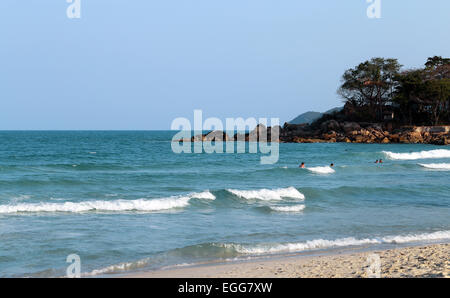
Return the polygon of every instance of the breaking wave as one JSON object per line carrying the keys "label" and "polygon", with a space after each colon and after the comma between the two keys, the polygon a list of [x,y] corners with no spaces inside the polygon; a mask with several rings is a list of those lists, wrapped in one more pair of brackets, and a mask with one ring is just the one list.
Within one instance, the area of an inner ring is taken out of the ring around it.
{"label": "breaking wave", "polygon": [[279,201],[285,198],[291,198],[295,199],[304,200],[305,196],[301,193],[294,187],[290,187],[286,188],[276,189],[271,190],[271,189],[247,190],[242,190],[228,189],[227,191],[241,198],[248,199],[253,199],[267,201]]}
{"label": "breaking wave", "polygon": [[125,272],[135,270],[146,267],[149,263],[150,259],[146,258],[135,262],[126,262],[113,265],[103,268],[94,270],[90,272],[83,273],[82,276],[85,277],[101,275],[112,274],[121,272]]}
{"label": "breaking wave", "polygon": [[297,205],[293,206],[271,206],[270,209],[277,212],[300,212],[304,210],[305,209],[305,205]]}
{"label": "breaking wave", "polygon": [[215,195],[214,195],[209,191],[206,191],[198,193],[193,193],[189,195],[190,198],[194,198],[208,200],[214,200],[216,199]]}
{"label": "breaking wave", "polygon": [[131,211],[150,212],[161,211],[185,207],[189,205],[189,201],[193,198],[212,200],[216,197],[208,191],[198,193],[194,193],[187,196],[175,197],[156,199],[119,200],[109,201],[103,201],[99,200],[95,201],[78,202],[50,203],[26,203],[6,205],[0,205],[0,214],[20,213],[53,212],[60,212],[77,213],[93,211],[106,212],[120,212]]}
{"label": "breaking wave", "polygon": [[437,164],[418,164],[421,166],[428,169],[443,170],[450,170],[450,164],[448,163],[441,163]]}
{"label": "breaking wave", "polygon": [[306,169],[314,173],[321,174],[330,174],[335,173],[335,170],[333,169],[329,166],[326,166],[322,167],[314,167],[308,168]]}
{"label": "breaking wave", "polygon": [[450,158],[450,150],[444,149],[436,149],[438,150],[422,151],[418,152],[402,153],[398,153],[386,151],[382,151],[389,159],[398,160],[408,160],[427,159],[446,158]]}
{"label": "breaking wave", "polygon": [[[299,243],[245,245],[229,243],[206,243],[189,246],[173,250],[172,253],[176,252],[176,256],[189,256],[191,259],[193,255],[199,255],[208,256],[215,260],[219,259],[227,261],[231,261],[240,260],[244,257],[285,253],[290,253],[323,249],[366,245],[381,244],[396,244],[425,241],[434,241],[450,239],[450,231],[440,231],[432,233],[403,235],[395,236],[388,236],[380,238],[375,238],[357,239],[352,237],[332,240],[317,239]],[[148,267],[155,262],[151,257],[132,262],[124,262],[88,272],[82,274],[82,276],[91,276],[113,274],[139,270]],[[202,264],[195,261],[192,263],[186,264],[170,265],[168,268],[188,266]]]}
{"label": "breaking wave", "polygon": [[319,239],[298,243],[272,244],[245,245],[237,244],[217,244],[227,249],[233,249],[242,254],[250,254],[255,255],[291,252],[298,252],[310,250],[342,247],[366,245],[369,244],[398,244],[412,242],[428,241],[450,239],[450,231],[439,231],[434,233],[422,234],[417,234],[394,236],[389,236],[381,238],[377,238],[357,239],[352,237],[333,240],[329,240]]}

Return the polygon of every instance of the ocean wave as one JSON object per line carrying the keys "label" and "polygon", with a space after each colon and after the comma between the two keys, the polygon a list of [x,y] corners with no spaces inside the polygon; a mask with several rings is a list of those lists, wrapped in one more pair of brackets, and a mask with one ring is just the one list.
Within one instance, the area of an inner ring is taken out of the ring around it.
{"label": "ocean wave", "polygon": [[215,195],[214,195],[209,191],[202,191],[204,192],[194,193],[190,194],[189,196],[190,198],[194,198],[208,200],[214,200],[216,199]]}
{"label": "ocean wave", "polygon": [[335,173],[335,170],[333,169],[329,166],[326,166],[322,167],[314,167],[308,168],[306,169],[314,173],[323,174],[330,174]]}
{"label": "ocean wave", "polygon": [[250,254],[254,255],[297,252],[320,249],[366,245],[369,244],[397,244],[413,242],[428,241],[450,239],[450,231],[440,231],[431,233],[391,236],[376,238],[357,239],[352,237],[333,240],[317,239],[299,243],[269,244],[248,245],[234,244],[216,244],[227,249],[232,249],[241,254]]}
{"label": "ocean wave", "polygon": [[279,201],[285,198],[291,198],[295,199],[304,200],[305,196],[301,193],[294,187],[287,187],[289,188],[272,189],[274,190],[269,189],[249,190],[245,190],[227,189],[227,191],[241,198],[248,199],[253,199],[267,201]]}
{"label": "ocean wave", "polygon": [[149,263],[151,259],[147,258],[134,262],[126,262],[113,265],[105,267],[106,268],[97,269],[90,272],[82,273],[81,276],[84,277],[103,275],[130,271],[135,270],[146,267]]}
{"label": "ocean wave", "polygon": [[158,211],[186,207],[190,199],[189,197],[183,197],[179,198],[155,199],[122,200],[110,201],[92,201],[73,203],[75,202],[55,203],[47,203],[4,205],[0,205],[0,214],[11,213],[17,213],[26,212],[30,213],[41,212],[63,212],[78,213],[92,211],[114,212],[133,211]]}
{"label": "ocean wave", "polygon": [[418,164],[421,166],[428,169],[443,170],[450,170],[450,164],[448,163],[441,163],[437,164]]}
{"label": "ocean wave", "polygon": [[[380,238],[372,238],[358,239],[351,237],[332,240],[319,239],[298,243],[284,243],[247,245],[230,243],[205,243],[176,249],[171,252],[178,256],[190,257],[199,255],[208,256],[212,258],[227,261],[235,261],[244,259],[253,256],[286,253],[290,253],[344,247],[380,244],[399,244],[412,242],[429,241],[436,241],[450,239],[450,231],[439,231],[431,233],[415,234],[392,236],[388,236]],[[152,258],[147,258],[132,262],[124,262],[88,272],[82,274],[82,276],[93,276],[127,272],[146,268],[155,262]],[[164,267],[169,268],[197,265],[202,263],[195,262],[187,264],[177,264]],[[202,251],[201,255],[198,251]]]}
{"label": "ocean wave", "polygon": [[152,212],[161,211],[179,208],[183,208],[189,205],[189,201],[193,198],[212,200],[216,197],[208,191],[199,193],[193,193],[187,196],[174,197],[155,199],[120,200],[108,201],[103,201],[99,200],[95,201],[75,202],[53,203],[27,203],[4,205],[0,205],[0,214],[23,213],[52,212],[60,212],[77,213],[93,211],[108,212],[122,212],[129,211]]}
{"label": "ocean wave", "polygon": [[292,206],[271,206],[270,209],[277,212],[300,212],[304,210],[305,209],[305,205],[296,205]]}
{"label": "ocean wave", "polygon": [[402,153],[398,153],[386,151],[382,151],[382,153],[386,155],[389,159],[398,160],[408,160],[427,159],[446,158],[450,158],[450,150],[444,149],[436,149],[438,150],[422,151],[418,152]]}

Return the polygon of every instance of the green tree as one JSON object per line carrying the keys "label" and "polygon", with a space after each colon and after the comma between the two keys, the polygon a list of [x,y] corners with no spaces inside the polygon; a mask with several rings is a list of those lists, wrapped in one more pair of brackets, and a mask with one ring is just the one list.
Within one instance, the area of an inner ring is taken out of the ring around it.
{"label": "green tree", "polygon": [[420,124],[425,123],[433,125],[437,125],[446,121],[450,121],[450,115],[449,111],[450,105],[450,59],[437,56],[428,58],[425,64],[425,68],[403,72],[396,77],[398,83],[395,100],[400,106],[400,111],[409,124]]}
{"label": "green tree", "polygon": [[359,64],[357,67],[347,70],[342,77],[342,84],[337,93],[347,102],[358,108],[364,107],[375,120],[382,120],[383,110],[385,105],[392,102],[395,90],[398,83],[395,79],[400,70],[401,66],[396,59],[373,58],[369,61]]}
{"label": "green tree", "polygon": [[396,90],[396,95],[393,101],[398,105],[399,109],[398,109],[400,116],[404,119],[401,119],[404,124],[412,125],[417,124],[422,121],[420,118],[419,111],[418,107],[422,107],[421,103],[416,95],[424,93],[423,86],[423,76],[424,78],[423,70],[419,69],[420,70],[408,70],[401,73],[397,75],[395,79],[398,83]]}
{"label": "green tree", "polygon": [[426,68],[430,68],[435,69],[443,66],[450,65],[450,58],[444,58],[440,56],[436,56],[432,57],[429,57],[426,63],[425,64]]}

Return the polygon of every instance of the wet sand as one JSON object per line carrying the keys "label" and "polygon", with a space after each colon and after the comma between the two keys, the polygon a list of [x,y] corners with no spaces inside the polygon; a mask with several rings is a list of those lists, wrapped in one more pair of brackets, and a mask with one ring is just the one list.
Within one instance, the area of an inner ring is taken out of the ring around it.
{"label": "wet sand", "polygon": [[[399,248],[388,250],[378,250],[367,252],[342,252],[331,255],[290,257],[276,258],[237,263],[198,266],[146,272],[128,275],[124,277],[145,278],[267,278],[362,278],[370,277],[393,278],[450,278],[450,244],[436,244],[423,246]],[[377,261],[381,266],[377,268]]]}

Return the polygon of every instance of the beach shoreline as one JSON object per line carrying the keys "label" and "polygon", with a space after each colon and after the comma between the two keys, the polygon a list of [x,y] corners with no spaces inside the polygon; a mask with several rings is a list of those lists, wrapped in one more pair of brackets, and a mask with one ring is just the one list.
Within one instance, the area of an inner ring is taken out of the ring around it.
{"label": "beach shoreline", "polygon": [[450,278],[450,243],[443,243],[439,244],[426,244],[386,249],[367,249],[362,251],[346,250],[339,250],[330,254],[302,255],[281,256],[238,262],[190,266],[127,274],[119,277],[128,278],[358,278],[377,277],[376,265],[378,261],[381,264],[378,277],[385,278]]}

